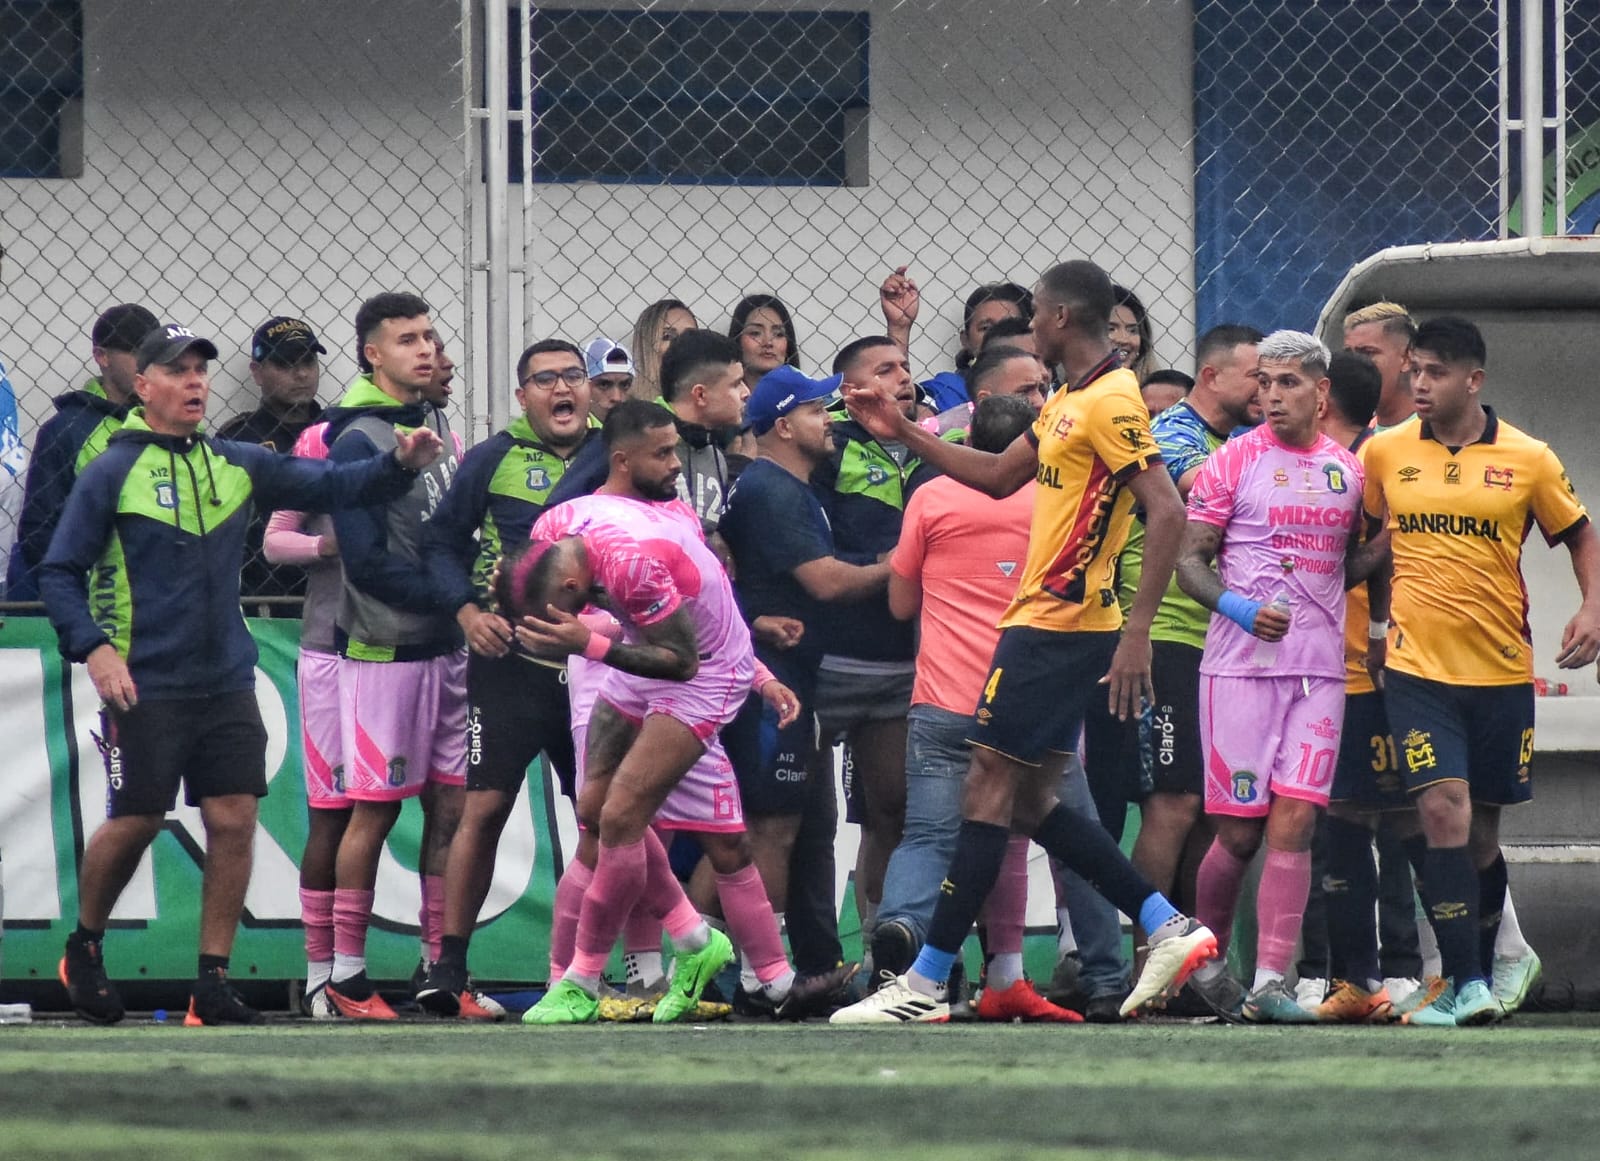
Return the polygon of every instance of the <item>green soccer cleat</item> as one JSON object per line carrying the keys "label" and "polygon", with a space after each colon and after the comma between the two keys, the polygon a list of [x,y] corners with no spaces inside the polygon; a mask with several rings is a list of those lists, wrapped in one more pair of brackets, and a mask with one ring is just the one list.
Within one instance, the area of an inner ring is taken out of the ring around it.
{"label": "green soccer cleat", "polygon": [[1501,1005],[1485,982],[1479,979],[1469,981],[1457,992],[1455,1004],[1455,1018],[1458,1026],[1475,1026],[1498,1022],[1505,1015]]}
{"label": "green soccer cleat", "polygon": [[672,975],[665,994],[657,1003],[651,1018],[653,1023],[662,1024],[695,1017],[698,1010],[700,995],[720,970],[733,959],[732,945],[726,935],[715,929],[710,929],[710,939],[704,947],[694,952],[676,951],[674,957]]}
{"label": "green soccer cleat", "polygon": [[594,1023],[599,1019],[599,1001],[574,983],[563,980],[549,987],[543,999],[523,1014],[522,1023],[529,1025],[556,1025]]}

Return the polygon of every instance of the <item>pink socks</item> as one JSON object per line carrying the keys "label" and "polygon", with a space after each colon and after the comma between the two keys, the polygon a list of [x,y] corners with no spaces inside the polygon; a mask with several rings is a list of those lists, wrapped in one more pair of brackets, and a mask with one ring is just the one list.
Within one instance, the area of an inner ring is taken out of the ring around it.
{"label": "pink socks", "polygon": [[1299,937],[1311,879],[1311,855],[1310,851],[1286,852],[1268,848],[1257,896],[1258,935],[1256,960],[1258,972],[1263,970],[1280,978],[1286,975]]}

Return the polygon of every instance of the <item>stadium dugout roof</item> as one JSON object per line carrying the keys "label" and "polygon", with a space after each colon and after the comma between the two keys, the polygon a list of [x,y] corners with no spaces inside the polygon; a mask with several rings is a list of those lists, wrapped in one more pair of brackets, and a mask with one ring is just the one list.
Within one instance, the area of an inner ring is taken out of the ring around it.
{"label": "stadium dugout roof", "polygon": [[1340,339],[1339,323],[1350,310],[1379,301],[1396,301],[1421,317],[1442,312],[1498,311],[1502,312],[1536,311],[1559,312],[1600,309],[1600,236],[1546,237],[1474,242],[1417,244],[1387,248],[1360,262],[1347,273],[1319,316],[1318,334]]}

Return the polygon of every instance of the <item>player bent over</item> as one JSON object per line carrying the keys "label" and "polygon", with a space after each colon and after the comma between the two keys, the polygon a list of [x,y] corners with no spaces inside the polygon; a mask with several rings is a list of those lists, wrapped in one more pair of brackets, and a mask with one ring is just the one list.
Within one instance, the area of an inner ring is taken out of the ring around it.
{"label": "player bent over", "polygon": [[1352,569],[1370,566],[1382,553],[1381,541],[1356,554],[1362,472],[1357,458],[1318,430],[1318,417],[1327,400],[1329,351],[1317,338],[1300,332],[1278,331],[1258,344],[1265,422],[1212,454],[1195,478],[1177,576],[1183,590],[1217,615],[1211,617],[1200,667],[1199,716],[1205,775],[1205,810],[1214,819],[1216,835],[1198,871],[1197,914],[1226,947],[1245,870],[1264,840],[1268,848],[1256,903],[1259,923],[1254,987],[1247,998],[1221,958],[1197,970],[1191,985],[1222,1018],[1267,1023],[1311,1023],[1317,1019],[1285,988],[1284,979],[1298,940],[1311,880],[1311,843],[1319,810],[1328,804],[1344,711],[1344,590]]}
{"label": "player bent over", "polygon": [[[697,532],[676,514],[624,497],[599,495],[578,498],[541,516],[526,547],[502,564],[502,582],[512,588],[518,640],[537,656],[556,657],[578,653],[611,666],[590,721],[585,798],[601,803],[597,811],[580,802],[580,812],[597,821],[599,845],[593,875],[581,907],[572,964],[524,1020],[533,1023],[576,1023],[596,1020],[602,971],[629,915],[641,901],[663,924],[677,951],[667,994],[657,1005],[654,1020],[668,1023],[695,1006],[706,984],[733,956],[728,938],[705,923],[673,875],[665,849],[650,825],[666,799],[746,701],[754,672],[750,639],[722,565]],[[576,615],[591,604],[612,613],[623,625],[624,639],[614,642],[593,633]]]}

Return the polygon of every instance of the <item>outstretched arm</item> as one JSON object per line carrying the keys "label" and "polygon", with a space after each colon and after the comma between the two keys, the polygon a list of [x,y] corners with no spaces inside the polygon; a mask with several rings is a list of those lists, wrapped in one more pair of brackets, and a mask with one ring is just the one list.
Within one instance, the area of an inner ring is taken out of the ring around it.
{"label": "outstretched arm", "polygon": [[1012,495],[1036,476],[1038,463],[1037,450],[1028,433],[1021,435],[1002,453],[989,453],[945,441],[904,416],[892,394],[883,385],[851,386],[846,387],[845,400],[849,414],[879,439],[903,444],[917,457],[960,482],[996,498]]}

